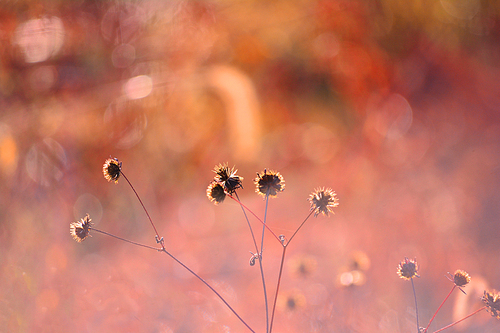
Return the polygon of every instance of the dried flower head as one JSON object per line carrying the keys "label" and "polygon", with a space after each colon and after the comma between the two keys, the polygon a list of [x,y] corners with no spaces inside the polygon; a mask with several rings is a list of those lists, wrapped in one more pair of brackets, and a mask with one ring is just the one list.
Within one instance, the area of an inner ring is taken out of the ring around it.
{"label": "dried flower head", "polygon": [[494,291],[490,292],[484,291],[484,296],[480,299],[486,304],[487,308],[487,311],[491,313],[492,316],[498,319],[500,319],[500,295],[498,292]]}
{"label": "dried flower head", "polygon": [[333,209],[339,205],[338,200],[335,193],[332,189],[328,188],[317,188],[309,197],[309,201],[311,205],[311,210],[315,211],[314,215],[315,217],[321,213],[327,217],[329,213],[333,213]]}
{"label": "dried flower head", "polygon": [[206,192],[207,196],[210,200],[212,202],[217,205],[218,204],[223,202],[225,198],[226,194],[223,187],[218,182],[214,181],[212,181],[208,187]]}
{"label": "dried flower head", "polygon": [[398,269],[397,272],[399,276],[400,277],[404,279],[409,280],[413,278],[414,277],[420,277],[417,272],[418,270],[418,265],[416,261],[411,259],[405,258],[405,260],[399,263]]}
{"label": "dried flower head", "polygon": [[220,164],[213,169],[216,174],[214,180],[220,184],[224,188],[225,192],[229,194],[233,194],[237,188],[242,188],[242,182],[243,178],[237,175],[236,176],[237,169],[229,168],[227,164]]}
{"label": "dried flower head", "polygon": [[257,173],[257,177],[253,180],[256,186],[256,192],[264,197],[268,196],[272,197],[276,197],[278,193],[283,191],[285,187],[285,182],[283,176],[278,172],[270,170],[268,172],[265,168],[262,173]]}
{"label": "dried flower head", "polygon": [[78,242],[82,242],[83,240],[89,236],[89,231],[90,233],[92,222],[91,224],[91,219],[88,214],[86,216],[79,221],[78,222],[74,222],[70,224],[70,233],[74,240]]}
{"label": "dried flower head", "polygon": [[462,270],[456,270],[453,276],[453,281],[455,285],[459,287],[463,287],[469,283],[471,279],[468,273]]}
{"label": "dried flower head", "polygon": [[122,162],[121,162],[116,158],[110,158],[105,161],[105,162],[103,166],[103,172],[105,179],[109,182],[113,181],[117,183],[121,173]]}

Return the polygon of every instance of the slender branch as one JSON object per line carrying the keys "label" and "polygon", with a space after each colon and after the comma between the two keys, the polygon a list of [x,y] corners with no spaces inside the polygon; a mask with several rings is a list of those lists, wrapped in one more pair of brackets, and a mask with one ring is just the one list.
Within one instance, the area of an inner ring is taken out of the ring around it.
{"label": "slender branch", "polygon": [[180,265],[190,272],[194,276],[209,288],[234,314],[251,332],[256,333],[238,314],[222,296],[207,282],[200,276],[179,260],[173,255],[167,251],[164,247],[160,248],[157,248],[135,242],[119,237],[107,232],[98,229],[92,228],[91,230],[101,233],[126,242],[134,245],[143,247],[165,253],[169,256]]}
{"label": "slender branch", "polygon": [[264,244],[264,240],[266,224],[268,207],[269,197],[269,188],[267,189],[266,198],[265,196],[266,200],[265,209],[263,223],[262,235],[261,242],[261,250],[263,250]]}
{"label": "slender branch", "polygon": [[413,278],[411,278],[411,282],[414,296],[416,312],[416,316],[417,332],[418,333],[420,332],[419,319],[418,310],[417,299],[414,285]]}
{"label": "slender branch", "polygon": [[271,333],[273,325],[275,312],[276,308],[277,300],[280,286],[282,274],[284,261],[287,247],[288,244],[283,244],[283,250],[281,260],[279,273],[275,296],[274,299],[272,312],[269,332]]}
{"label": "slender branch", "polygon": [[287,243],[288,244],[290,243],[293,238],[294,238],[297,233],[302,227],[305,223],[310,217],[314,211],[315,210],[311,210],[310,212],[301,224],[296,230],[290,238]]}
{"label": "slender branch", "polygon": [[278,236],[265,224],[264,223],[255,213],[243,204],[236,198],[231,195],[228,195],[230,198],[234,200],[238,203],[246,210],[251,213],[254,217],[264,225],[265,225],[265,227],[281,244],[281,242]]}
{"label": "slender branch", "polygon": [[187,270],[199,280],[204,284],[215,294],[216,294],[219,298],[233,313],[251,332],[255,333],[255,332],[238,314],[229,304],[212,286],[196,273],[170,253],[164,248],[160,250],[165,253],[169,256],[175,261]]}
{"label": "slender branch", "polygon": [[445,330],[453,326],[470,317],[483,310],[487,308],[487,306],[484,306],[480,308],[472,313],[461,319],[440,329],[432,333],[437,333]]}
{"label": "slender branch", "polygon": [[101,230],[95,228],[91,228],[92,231],[98,232],[104,234],[131,244],[142,247],[159,251],[162,251],[162,248],[158,248],[146,245],[139,243],[126,239],[120,237]]}
{"label": "slender branch", "polygon": [[455,283],[452,288],[441,304],[436,311],[433,316],[424,330],[424,333],[427,332],[428,329],[430,325],[434,319],[441,308],[452,293],[456,287]]}
{"label": "slender branch", "polygon": [[[266,226],[267,215],[269,196],[269,188],[267,189],[266,198],[266,202],[264,216],[262,232],[261,243],[259,258],[259,262],[261,267],[262,267],[263,254],[264,243],[264,239]],[[262,277],[264,288],[265,297],[266,319],[266,333],[270,332],[269,331],[269,315],[267,298],[267,294],[265,284],[264,275],[262,271]]]}
{"label": "slender branch", "polygon": [[259,250],[254,233],[244,207],[241,203],[241,202],[237,193],[235,192],[236,197],[238,202],[239,202],[248,225],[250,230],[251,235],[255,248],[258,258],[261,277],[263,288],[265,304],[266,320],[266,332],[269,332],[269,311],[267,294],[267,290],[265,280],[264,272],[262,262],[262,253],[263,249],[262,246],[259,252]]}
{"label": "slender branch", "polygon": [[140,203],[144,210],[155,232],[156,236],[157,242],[159,242],[163,249],[165,248],[164,244],[164,240],[160,237],[158,232],[147,210],[140,197],[131,183],[124,173],[121,170],[121,174],[130,186],[135,194]]}

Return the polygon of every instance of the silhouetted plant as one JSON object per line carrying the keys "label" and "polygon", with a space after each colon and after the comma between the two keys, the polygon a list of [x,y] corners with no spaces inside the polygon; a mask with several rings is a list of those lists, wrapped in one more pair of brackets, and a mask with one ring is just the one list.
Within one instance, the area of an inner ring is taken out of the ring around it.
{"label": "silhouetted plant", "polygon": [[[255,213],[247,208],[239,199],[237,190],[243,189],[242,177],[237,174],[237,169],[229,167],[227,163],[220,164],[213,169],[215,176],[206,191],[207,197],[216,205],[220,204],[228,197],[236,201],[241,207],[253,241],[255,253],[251,252],[250,265],[259,264],[264,296],[266,325],[266,332],[271,333],[273,324],[287,247],[311,215],[317,217],[320,213],[326,216],[333,212],[333,208],[338,207],[338,200],[334,191],[328,188],[318,188],[309,196],[310,212],[287,241],[284,235],[276,235],[272,229],[267,225],[267,212],[270,197],[274,198],[285,189],[285,182],[283,176],[278,172],[265,169],[263,172],[258,173],[254,181],[256,192],[265,199],[265,209],[263,219],[259,218]],[[81,242],[90,236],[90,232],[94,231],[132,244],[165,253],[204,284],[224,303],[249,331],[255,332],[214,287],[173,255],[166,249],[164,239],[160,236],[154,223],[140,197],[131,183],[122,171],[122,163],[116,158],[108,158],[103,165],[103,172],[105,179],[116,184],[121,176],[125,179],[135,194],[146,214],[155,233],[155,238],[160,247],[155,247],[135,242],[98,229],[94,228],[88,214],[79,221],[70,224],[70,233],[77,242]],[[282,247],[281,261],[272,305],[272,309],[270,314],[266,279],[262,263],[263,259],[264,240],[266,232],[270,233]],[[287,298],[287,308],[295,308],[304,303],[301,294],[290,294]],[[259,245],[247,214],[254,216],[262,225]]]}
{"label": "silhouetted plant", "polygon": [[[437,309],[425,328],[419,326],[419,318],[416,293],[413,281],[413,277],[421,277],[417,274],[418,268],[417,261],[406,258],[398,265],[397,274],[403,279],[412,281],[412,286],[415,303],[416,318],[417,326],[417,333],[426,333],[437,314],[454,290],[458,288],[462,293],[466,294],[462,288],[466,286],[470,282],[471,278],[468,273],[462,270],[456,270],[454,274],[452,275],[448,273],[450,277],[447,277],[453,284],[452,288],[443,301]],[[432,333],[436,333],[441,332],[461,322],[485,309],[498,319],[500,319],[500,295],[496,292],[490,292],[484,291],[484,295],[481,299],[486,305],[476,310],[470,314]]]}

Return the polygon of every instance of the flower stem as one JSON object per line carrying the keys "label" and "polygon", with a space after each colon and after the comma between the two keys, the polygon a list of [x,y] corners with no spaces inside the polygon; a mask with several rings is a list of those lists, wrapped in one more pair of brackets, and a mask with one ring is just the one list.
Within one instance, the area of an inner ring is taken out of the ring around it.
{"label": "flower stem", "polygon": [[288,241],[287,243],[288,245],[291,241],[302,227],[305,223],[310,217],[314,211],[312,209],[310,212],[301,224],[292,235]]}
{"label": "flower stem", "polygon": [[162,248],[158,248],[135,242],[127,239],[122,238],[118,236],[112,234],[95,228],[91,228],[91,230],[104,234],[123,241],[138,246],[159,251],[162,251]]}
{"label": "flower stem", "polygon": [[169,256],[180,265],[190,272],[193,275],[210,289],[234,314],[251,332],[255,333],[255,332],[239,315],[229,304],[212,286],[196,273],[170,253],[164,248],[160,250],[165,253]]}
{"label": "flower stem", "polygon": [[269,331],[269,310],[266,286],[264,272],[262,262],[262,255],[263,247],[259,250],[254,233],[244,207],[241,202],[237,193],[235,191],[235,195],[237,199],[237,202],[239,202],[248,225],[258,258],[259,265],[261,277],[263,288],[265,304],[266,320],[266,333],[270,332]]}
{"label": "flower stem", "polygon": [[420,331],[419,320],[418,310],[417,299],[414,285],[413,278],[411,278],[411,282],[414,296],[416,312],[416,317],[417,329],[417,333],[421,332]]}
{"label": "flower stem", "polygon": [[273,324],[277,301],[279,291],[281,280],[283,268],[286,253],[287,245],[288,244],[283,244],[283,250],[280,264],[280,268],[279,272],[278,279],[275,296],[274,299],[270,325],[269,332],[271,333],[272,331]]}
{"label": "flower stem", "polygon": [[236,198],[231,195],[228,195],[230,198],[234,200],[238,203],[246,210],[252,214],[256,219],[262,223],[269,232],[281,243],[280,239],[279,238],[260,218],[251,210],[243,204]]}
{"label": "flower stem", "polygon": [[424,333],[427,332],[428,329],[430,325],[441,308],[446,301],[454,290],[456,286],[455,283],[452,288],[441,304],[436,311],[433,316],[424,330]]}
{"label": "flower stem", "polygon": [[239,315],[221,295],[207,282],[200,276],[192,270],[186,265],[165,249],[165,247],[157,248],[146,245],[125,239],[121,237],[116,236],[112,234],[98,229],[92,228],[91,230],[101,233],[126,242],[134,245],[151,249],[161,252],[163,252],[169,256],[180,265],[187,270],[194,276],[209,288],[233,313],[251,332],[256,333]]}
{"label": "flower stem", "polygon": [[140,197],[133,186],[129,180],[123,172],[121,172],[121,174],[130,186],[135,194],[140,203],[144,210],[153,228],[156,235],[157,242],[161,245],[164,250],[165,247],[163,238],[160,237],[158,232],[147,210]]}
{"label": "flower stem", "polygon": [[480,308],[472,313],[461,319],[440,329],[432,333],[437,333],[445,330],[453,326],[470,317],[483,310],[487,308],[487,306],[484,306]]}

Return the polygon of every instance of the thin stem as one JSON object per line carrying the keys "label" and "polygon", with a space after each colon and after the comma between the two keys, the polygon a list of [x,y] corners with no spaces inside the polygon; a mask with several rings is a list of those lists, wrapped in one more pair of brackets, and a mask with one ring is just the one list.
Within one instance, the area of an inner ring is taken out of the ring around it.
{"label": "thin stem", "polygon": [[262,262],[262,253],[263,249],[262,246],[259,252],[259,250],[254,233],[247,215],[243,205],[242,205],[238,195],[235,191],[235,193],[236,197],[238,202],[239,202],[248,225],[250,230],[251,235],[255,248],[258,258],[261,277],[263,288],[265,304],[266,320],[266,332],[268,333],[269,331],[269,310],[268,303],[267,292],[264,273]]}
{"label": "thin stem", "polygon": [[269,232],[281,243],[281,242],[278,236],[265,224],[264,223],[255,213],[243,204],[236,198],[231,195],[228,195],[230,198],[234,200],[238,203],[246,210],[252,214],[256,219],[262,223]]}
{"label": "thin stem", "polygon": [[417,329],[417,333],[421,332],[420,331],[419,320],[418,310],[417,299],[414,285],[413,278],[411,278],[411,282],[414,296],[416,312],[416,317]]}
{"label": "thin stem", "polygon": [[293,238],[294,238],[297,233],[302,227],[305,223],[310,217],[314,211],[315,210],[311,210],[310,212],[301,224],[296,230],[290,238],[287,243],[288,244],[290,243]]}
{"label": "thin stem", "polygon": [[[264,216],[262,232],[260,252],[259,257],[259,262],[262,269],[263,252],[264,244],[264,239],[266,226],[267,214],[269,195],[269,188],[267,191],[266,198],[266,202]],[[265,298],[266,316],[266,332],[268,333],[269,331],[269,314],[268,309],[267,294],[266,290],[264,276],[262,271],[262,279],[264,287]]]}
{"label": "thin stem", "polygon": [[144,247],[150,249],[156,250],[158,251],[162,251],[162,248],[158,248],[135,242],[130,240],[126,239],[120,237],[101,230],[95,228],[91,228],[92,231],[98,232],[112,237],[137,246]]}
{"label": "thin stem", "polygon": [[430,325],[441,308],[452,293],[456,287],[455,283],[452,288],[441,304],[436,311],[433,316],[424,330],[424,333],[427,332],[428,329]]}
{"label": "thin stem", "polygon": [[[276,290],[271,317],[270,329],[269,332],[271,333],[273,324],[277,301],[281,280],[283,270],[283,266],[286,253],[286,250],[291,241],[302,227],[305,223],[310,217],[314,211],[315,210],[311,210],[304,220],[295,231],[287,242],[284,241],[282,242],[283,250],[280,266],[277,285]],[[266,225],[265,222],[264,225]]]}
{"label": "thin stem", "polygon": [[180,265],[190,272],[193,275],[210,289],[233,313],[251,332],[256,333],[238,314],[230,305],[212,286],[196,273],[170,253],[163,247],[161,248],[157,248],[135,242],[119,237],[104,231],[98,229],[92,228],[91,230],[104,234],[131,244],[166,253],[169,256]]}
{"label": "thin stem", "polygon": [[480,308],[472,313],[461,319],[440,329],[432,333],[437,333],[445,330],[453,326],[470,317],[483,310],[487,308],[487,306],[484,306]]}
{"label": "thin stem", "polygon": [[215,294],[219,297],[219,298],[233,313],[251,332],[255,333],[255,332],[238,314],[221,295],[207,282],[196,273],[170,253],[164,248],[161,251],[165,253],[169,256],[175,261],[187,270],[199,280],[204,284]]}
{"label": "thin stem", "polygon": [[263,223],[262,235],[261,242],[261,250],[263,250],[264,244],[264,240],[266,224],[268,207],[269,197],[269,187],[266,194],[266,200],[264,216]]}
{"label": "thin stem", "polygon": [[273,307],[271,317],[270,327],[269,332],[271,333],[273,325],[275,312],[276,308],[277,300],[280,286],[282,274],[284,261],[287,247],[288,243],[283,245],[283,250],[281,260],[279,273],[275,296],[273,304]]}
{"label": "thin stem", "polygon": [[157,242],[159,242],[163,249],[165,248],[164,245],[164,240],[160,237],[158,232],[147,210],[140,197],[131,183],[124,173],[121,170],[121,174],[128,183],[132,189],[140,203],[144,210],[155,232],[156,236]]}

